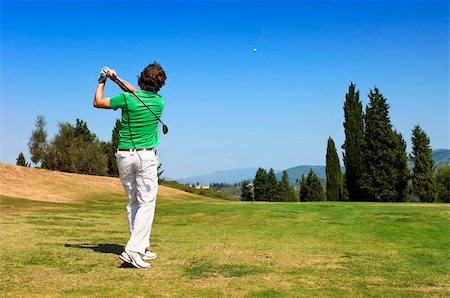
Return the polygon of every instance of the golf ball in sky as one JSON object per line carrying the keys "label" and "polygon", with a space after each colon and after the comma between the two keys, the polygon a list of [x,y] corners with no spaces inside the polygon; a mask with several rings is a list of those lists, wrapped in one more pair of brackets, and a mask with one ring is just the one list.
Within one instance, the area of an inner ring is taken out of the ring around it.
{"label": "golf ball in sky", "polygon": [[257,52],[257,48],[253,48],[253,52]]}

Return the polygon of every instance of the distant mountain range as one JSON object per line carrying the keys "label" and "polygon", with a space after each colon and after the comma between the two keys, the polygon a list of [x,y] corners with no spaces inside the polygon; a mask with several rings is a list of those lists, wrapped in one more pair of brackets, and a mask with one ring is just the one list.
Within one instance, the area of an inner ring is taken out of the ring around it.
{"label": "distant mountain range", "polygon": [[448,149],[436,149],[438,150],[433,150],[432,155],[436,165],[437,165],[445,163],[450,163],[450,150]]}
{"label": "distant mountain range", "polygon": [[[211,183],[227,183],[229,184],[238,183],[244,180],[253,180],[256,174],[257,168],[246,168],[242,169],[237,169],[218,171],[209,174],[193,176],[179,179],[173,179],[181,183],[198,184],[208,185]],[[302,174],[307,175],[311,168],[321,180],[326,178],[325,166],[309,165],[301,165],[287,169],[286,170],[290,178],[290,182],[293,183],[300,178]],[[433,151],[432,155],[436,165],[444,163],[450,163],[450,150],[446,149],[438,149]],[[281,171],[275,171],[278,179],[281,179],[282,173]],[[412,162],[408,162],[408,166],[412,169]],[[344,172],[345,168],[341,166],[341,171]]]}
{"label": "distant mountain range", "polygon": [[[303,175],[307,176],[310,171],[311,168],[317,176],[321,179],[326,179],[326,167],[324,166],[304,165],[301,165],[292,168],[286,169],[287,173],[288,173],[290,182],[292,183],[296,182],[296,180],[301,178],[302,174]],[[281,181],[282,175],[282,171],[276,174],[277,179]],[[341,171],[343,172],[345,171],[345,167],[341,167]]]}
{"label": "distant mountain range", "polygon": [[227,183],[229,184],[238,183],[244,180],[253,180],[257,170],[257,168],[245,168],[241,169],[237,169],[218,171],[209,174],[193,176],[177,179],[175,180],[184,184],[194,184],[198,183],[204,185],[208,185],[211,183]]}

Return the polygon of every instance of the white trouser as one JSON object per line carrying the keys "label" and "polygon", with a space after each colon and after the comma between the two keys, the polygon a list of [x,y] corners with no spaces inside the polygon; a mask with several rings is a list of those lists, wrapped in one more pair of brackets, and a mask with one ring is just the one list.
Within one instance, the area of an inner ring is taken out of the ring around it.
{"label": "white trouser", "polygon": [[154,216],[158,186],[157,167],[159,160],[154,151],[134,151],[133,152],[117,151],[116,157],[120,178],[128,198],[128,203],[127,207],[128,215],[128,221],[131,235],[126,247],[126,250],[137,252],[144,253],[146,248],[150,246],[150,235]]}

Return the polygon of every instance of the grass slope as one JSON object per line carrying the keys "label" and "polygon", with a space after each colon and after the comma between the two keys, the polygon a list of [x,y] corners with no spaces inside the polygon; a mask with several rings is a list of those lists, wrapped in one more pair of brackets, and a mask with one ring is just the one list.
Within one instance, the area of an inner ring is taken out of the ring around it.
{"label": "grass slope", "polygon": [[[251,203],[214,200],[161,187],[152,236],[153,249],[159,256],[146,271],[124,267],[117,257],[128,238],[124,199],[118,180],[110,182],[110,178],[90,177],[0,165],[2,171],[10,173],[15,170],[21,173],[19,178],[9,178],[8,197],[3,193],[4,181],[1,187],[0,272],[2,279],[0,290],[3,296],[34,297],[38,296],[61,297],[87,296],[162,297],[371,297],[449,297],[449,206],[438,204],[310,203]],[[29,193],[25,200],[21,189],[36,175],[48,181],[48,185],[35,185],[36,197]],[[53,191],[62,191],[66,194],[60,203],[50,195]],[[107,183],[119,184],[114,191]],[[41,200],[42,196],[50,196],[52,200]],[[67,175],[69,183],[60,182]]]}

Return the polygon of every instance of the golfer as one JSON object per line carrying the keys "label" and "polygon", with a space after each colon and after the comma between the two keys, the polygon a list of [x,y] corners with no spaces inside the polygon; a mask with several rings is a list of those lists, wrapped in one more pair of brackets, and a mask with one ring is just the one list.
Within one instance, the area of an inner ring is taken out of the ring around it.
{"label": "golfer", "polygon": [[[99,78],[93,104],[97,108],[113,109],[114,110],[121,109],[122,114],[121,118],[120,135],[119,143],[116,154],[117,164],[121,181],[128,198],[127,212],[130,231],[130,238],[123,253],[118,257],[123,261],[129,263],[138,268],[147,268],[152,266],[145,261],[154,259],[158,256],[149,250],[150,244],[150,235],[154,216],[158,186],[157,167],[159,160],[155,153],[154,147],[159,143],[158,134],[158,120],[154,115],[161,116],[164,106],[164,99],[157,93],[165,83],[166,73],[159,63],[155,62],[145,67],[138,78],[139,91],[129,83],[119,78],[115,70],[105,68]],[[104,98],[104,90],[106,81],[108,77],[116,81],[123,91],[133,91],[142,101],[141,103],[132,93],[124,92],[110,98]],[[155,115],[151,113],[143,103],[147,105]]]}

